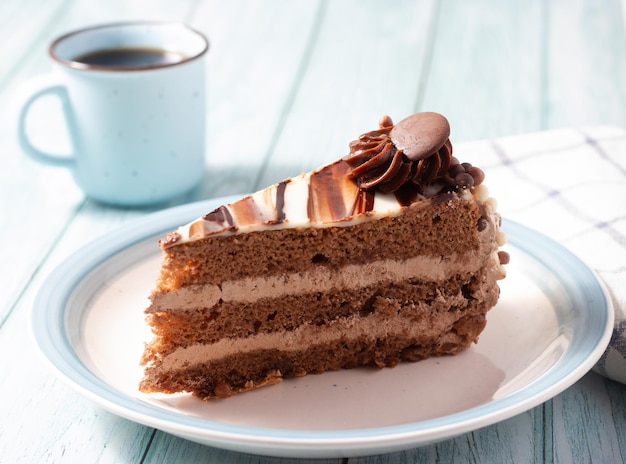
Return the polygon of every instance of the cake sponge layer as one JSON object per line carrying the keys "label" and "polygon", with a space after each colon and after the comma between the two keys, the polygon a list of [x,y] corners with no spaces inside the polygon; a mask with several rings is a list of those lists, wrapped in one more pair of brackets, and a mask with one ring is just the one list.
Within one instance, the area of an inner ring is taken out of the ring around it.
{"label": "cake sponge layer", "polygon": [[[366,296],[347,295],[339,291],[326,294],[324,305],[337,308],[337,314],[317,314],[317,319],[282,321],[273,320],[265,331],[252,320],[232,323],[237,327],[248,327],[239,334],[219,339],[218,330],[211,340],[198,340],[185,344],[179,341],[194,339],[192,334],[174,334],[168,348],[165,340],[160,340],[159,351],[147,355],[150,360],[141,387],[143,391],[188,392],[203,398],[221,397],[278,381],[283,378],[359,366],[393,366],[402,360],[415,361],[431,356],[457,353],[476,341],[485,324],[485,313],[497,300],[499,291],[495,279],[484,271],[471,276],[450,278],[442,282],[427,284],[420,282],[400,282],[360,291]],[[284,305],[285,301],[265,301],[267,305]],[[283,310],[282,314],[300,314],[296,311]],[[349,300],[350,309],[344,307]]]}
{"label": "cake sponge layer", "polygon": [[[364,214],[361,224],[320,228],[280,228],[241,234],[224,234],[204,240],[188,242],[166,249],[156,292],[165,292],[196,284],[213,284],[220,286],[222,282],[240,280],[249,276],[267,276],[301,271],[320,265],[338,269],[349,264],[359,264],[387,259],[399,261],[414,256],[424,256],[439,257],[465,254],[469,248],[478,249],[480,241],[493,241],[496,227],[489,212],[481,211],[470,193],[465,192],[461,195],[454,193],[446,194],[447,200],[440,203],[428,201],[418,202],[398,210],[398,215],[371,220]],[[483,229],[491,224],[489,230]]]}
{"label": "cake sponge layer", "polygon": [[332,226],[289,228],[284,222],[246,233],[227,230],[195,240],[180,240],[165,247],[160,276],[146,313],[155,338],[147,345],[141,363],[146,367],[140,389],[145,392],[189,392],[204,399],[227,397],[235,393],[278,382],[284,378],[360,366],[391,367],[404,360],[409,361],[458,352],[476,342],[485,325],[487,311],[497,303],[499,292],[497,281],[505,276],[497,250],[501,243],[500,220],[493,201],[483,197],[486,189],[451,191],[436,197],[418,199],[383,217],[365,214]]}

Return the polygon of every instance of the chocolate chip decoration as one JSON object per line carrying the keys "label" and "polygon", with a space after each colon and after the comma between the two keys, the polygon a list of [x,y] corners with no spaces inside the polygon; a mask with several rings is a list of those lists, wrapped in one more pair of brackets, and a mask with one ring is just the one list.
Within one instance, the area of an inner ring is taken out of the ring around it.
{"label": "chocolate chip decoration", "polygon": [[465,189],[480,185],[484,181],[485,175],[483,171],[480,168],[473,166],[469,163],[459,163],[456,158],[452,158],[452,162],[445,176],[447,183],[457,188]]}
{"label": "chocolate chip decoration", "polygon": [[405,155],[412,161],[416,161],[424,159],[439,151],[442,146],[448,141],[450,133],[450,127],[446,118],[438,113],[430,112],[422,112],[410,116],[402,120],[394,126],[390,133],[390,139],[398,150],[402,150]]}

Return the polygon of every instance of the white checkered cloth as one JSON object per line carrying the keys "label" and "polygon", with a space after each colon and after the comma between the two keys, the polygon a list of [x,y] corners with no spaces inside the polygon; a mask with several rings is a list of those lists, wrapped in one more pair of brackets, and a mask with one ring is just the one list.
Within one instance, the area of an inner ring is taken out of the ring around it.
{"label": "white checkered cloth", "polygon": [[493,196],[497,198],[499,212],[505,217],[546,235],[569,249],[598,273],[609,289],[615,309],[615,325],[609,347],[593,370],[607,377],[626,384],[626,130],[614,127],[592,127],[579,129],[566,129],[460,144],[454,147],[455,156],[462,161],[472,161],[486,172],[487,177],[485,183]]}

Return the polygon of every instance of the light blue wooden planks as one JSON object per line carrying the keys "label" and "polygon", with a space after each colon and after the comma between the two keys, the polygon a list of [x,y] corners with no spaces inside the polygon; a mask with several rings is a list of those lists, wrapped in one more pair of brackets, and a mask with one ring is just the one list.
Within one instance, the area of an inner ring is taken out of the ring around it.
{"label": "light blue wooden planks", "polygon": [[439,111],[450,119],[452,143],[540,130],[542,117],[544,24],[546,18],[540,1],[517,1],[497,2],[486,0],[475,2],[465,2],[457,0],[443,0],[439,9],[434,44],[423,90],[417,103],[417,109]]}
{"label": "light blue wooden planks", "polygon": [[[383,113],[398,119],[417,109],[443,111],[453,124],[453,142],[569,125],[625,123],[625,43],[621,1],[520,1],[402,0],[391,3],[346,0],[297,2],[190,0],[172,3],[164,0],[47,2],[11,0],[0,4],[0,40],[15,43],[0,50],[0,104],[5,108],[22,79],[50,69],[45,54],[48,41],[65,30],[102,21],[139,18],[184,20],[206,33],[210,40],[209,67],[208,172],[205,185],[184,200],[250,191],[345,155],[351,138],[374,127]],[[169,462],[192,461],[239,463],[291,462],[204,447],[125,420],[100,409],[56,381],[34,353],[27,334],[27,313],[43,277],[62,259],[86,241],[147,212],[110,209],[84,200],[65,171],[38,166],[24,158],[12,141],[10,112],[0,112],[0,229],[3,233],[0,310],[0,344],[21,356],[0,356],[0,390],[9,400],[0,404],[0,415],[12,426],[0,428],[0,462]],[[626,397],[623,386],[591,374],[549,403],[496,425],[437,444],[394,454],[347,460],[354,463],[429,462],[619,462],[626,457]]]}
{"label": "light blue wooden planks", "polygon": [[295,86],[301,77],[303,63],[306,59],[310,38],[315,35],[323,8],[323,2],[313,1],[297,3],[286,1],[237,1],[229,2],[206,2],[199,4],[190,23],[206,33],[211,45],[208,60],[209,85],[208,150],[208,172],[206,182],[198,196],[211,197],[255,191],[259,169],[267,162],[267,157],[284,122],[285,114]]}
{"label": "light blue wooden planks", "polygon": [[268,154],[264,168],[256,183],[256,187],[262,187],[292,175],[318,167],[348,154],[348,143],[362,133],[377,128],[379,119],[386,113],[398,120],[412,113],[428,44],[430,25],[433,19],[434,1],[394,2],[393,6],[373,1],[351,1],[327,2],[318,33],[312,37],[310,47],[314,47],[291,101],[288,115],[278,133],[272,152]]}
{"label": "light blue wooden planks", "polygon": [[624,27],[624,3],[618,0],[608,0],[600,2],[589,0],[566,1],[559,0],[546,3],[548,19],[546,51],[546,88],[545,123],[547,127],[559,127],[604,124],[626,125],[626,39]]}

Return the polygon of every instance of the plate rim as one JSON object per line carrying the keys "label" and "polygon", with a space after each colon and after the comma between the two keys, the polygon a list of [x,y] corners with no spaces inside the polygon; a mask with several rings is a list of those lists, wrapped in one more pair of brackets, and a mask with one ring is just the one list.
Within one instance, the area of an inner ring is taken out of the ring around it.
{"label": "plate rim", "polygon": [[[595,285],[602,299],[601,310],[605,320],[602,333],[596,333],[597,343],[592,347],[577,368],[561,372],[550,386],[539,391],[533,385],[556,370],[565,354],[537,379],[511,394],[462,411],[422,421],[378,427],[332,430],[293,430],[231,424],[178,414],[129,396],[110,385],[93,372],[80,360],[71,344],[65,319],[68,299],[86,276],[113,256],[142,241],[174,229],[216,207],[241,198],[237,195],[205,200],[169,208],[137,218],[85,244],[62,261],[45,279],[37,293],[29,315],[30,334],[39,354],[57,376],[78,393],[117,415],[189,440],[229,450],[284,457],[350,457],[390,452],[428,444],[456,436],[507,419],[541,404],[569,387],[589,371],[602,355],[612,336],[614,312],[613,304],[606,286],[597,273],[567,248],[543,234],[508,219],[503,219],[503,229],[509,236],[509,243],[536,258],[531,252],[539,241],[517,242],[521,233],[533,235],[543,243],[576,263],[592,279],[584,285]],[[451,431],[451,423],[459,424]]]}

